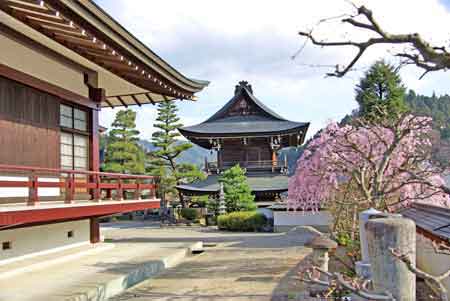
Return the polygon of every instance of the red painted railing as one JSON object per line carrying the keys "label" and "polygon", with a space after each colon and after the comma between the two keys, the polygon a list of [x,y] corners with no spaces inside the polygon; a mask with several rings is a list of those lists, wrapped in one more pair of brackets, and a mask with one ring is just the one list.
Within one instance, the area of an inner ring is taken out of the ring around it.
{"label": "red painted railing", "polygon": [[[92,201],[101,201],[102,191],[106,191],[106,199],[111,199],[112,191],[115,191],[115,200],[120,201],[124,200],[124,191],[134,191],[133,199],[139,200],[143,190],[150,190],[150,195],[154,197],[157,186],[158,177],[149,176],[87,171],[58,169],[9,165],[4,165],[0,164],[0,176],[3,175],[18,177],[28,177],[28,181],[8,181],[0,180],[0,188],[28,188],[28,200],[27,204],[33,206],[39,204],[39,188],[60,188],[64,196],[65,203],[73,203],[75,200],[75,194],[77,189],[85,189],[90,192]],[[48,178],[53,177],[60,179],[56,182],[40,181],[40,178]]]}

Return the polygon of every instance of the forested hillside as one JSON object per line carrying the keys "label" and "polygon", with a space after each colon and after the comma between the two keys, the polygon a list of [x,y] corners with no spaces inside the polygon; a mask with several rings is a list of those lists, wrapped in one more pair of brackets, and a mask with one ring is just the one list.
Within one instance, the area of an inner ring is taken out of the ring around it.
{"label": "forested hillside", "polygon": [[417,94],[411,89],[406,96],[405,100],[410,108],[411,112],[416,114],[433,117],[433,120],[435,129],[441,133],[441,139],[447,140],[450,139],[450,95],[435,96],[434,92],[432,96],[428,96]]}

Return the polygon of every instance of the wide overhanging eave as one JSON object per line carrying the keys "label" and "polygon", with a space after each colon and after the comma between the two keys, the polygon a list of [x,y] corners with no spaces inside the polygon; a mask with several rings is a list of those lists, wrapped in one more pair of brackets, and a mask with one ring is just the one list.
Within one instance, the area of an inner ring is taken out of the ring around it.
{"label": "wide overhanging eave", "polygon": [[[110,72],[148,93],[152,93],[155,103],[166,99],[194,99],[194,94],[208,85],[207,81],[194,80],[184,76],[158,57],[134,37],[130,34],[126,35],[116,28],[120,25],[90,1],[77,1],[55,0],[40,1],[18,0],[2,0],[0,4],[0,9],[51,39]],[[110,105],[106,100],[101,106],[118,106],[139,105],[143,103],[152,103],[152,100],[140,101],[131,96],[131,100],[122,102],[119,98],[115,105]],[[106,98],[111,100],[111,96]]]}

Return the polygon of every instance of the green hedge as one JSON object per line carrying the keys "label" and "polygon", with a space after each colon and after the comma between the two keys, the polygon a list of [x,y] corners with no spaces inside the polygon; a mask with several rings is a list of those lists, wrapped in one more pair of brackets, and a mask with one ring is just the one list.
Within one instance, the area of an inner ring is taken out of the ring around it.
{"label": "green hedge", "polygon": [[182,217],[188,220],[193,221],[198,219],[198,215],[199,215],[197,210],[193,208],[183,208],[180,213]]}
{"label": "green hedge", "polygon": [[244,212],[234,212],[223,215],[218,216],[217,220],[219,229],[233,231],[259,231],[262,227],[266,225],[267,221],[264,215],[255,211],[246,211]]}

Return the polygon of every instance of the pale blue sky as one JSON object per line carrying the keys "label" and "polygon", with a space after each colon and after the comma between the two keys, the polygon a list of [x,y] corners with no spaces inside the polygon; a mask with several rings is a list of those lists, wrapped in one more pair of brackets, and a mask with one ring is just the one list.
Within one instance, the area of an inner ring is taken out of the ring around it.
{"label": "pale blue sky", "polygon": [[[188,76],[211,81],[210,86],[200,93],[198,102],[179,103],[180,116],[185,125],[191,125],[205,120],[229,100],[232,96],[235,84],[242,79],[252,83],[255,95],[279,114],[290,120],[311,122],[309,136],[322,127],[331,119],[338,120],[355,108],[354,86],[364,70],[373,61],[387,55],[386,49],[376,49],[370,52],[358,66],[358,70],[341,79],[323,77],[329,68],[314,68],[306,65],[327,65],[347,62],[351,57],[351,49],[321,49],[308,45],[294,61],[290,58],[301,46],[303,41],[296,35],[299,29],[309,28],[321,18],[339,15],[344,12],[352,12],[345,0],[286,0],[282,1],[256,0],[239,1],[181,0],[150,1],[146,0],[95,0],[98,4],[166,61]],[[449,45],[450,11],[450,0],[367,0],[362,2],[371,7],[383,26],[395,32],[417,31],[434,42]],[[415,68],[409,67],[402,70],[401,74],[406,86],[424,94],[430,94],[434,91],[438,94],[450,93],[448,74],[441,72],[430,75],[419,81],[419,71]],[[138,115],[137,123],[142,137],[150,139],[156,114],[156,108],[150,105],[137,109]],[[337,22],[320,26],[316,33],[329,37],[345,37],[346,28]],[[101,112],[101,123],[108,127],[113,119],[115,110],[106,109]],[[355,35],[360,38],[365,36]]]}

